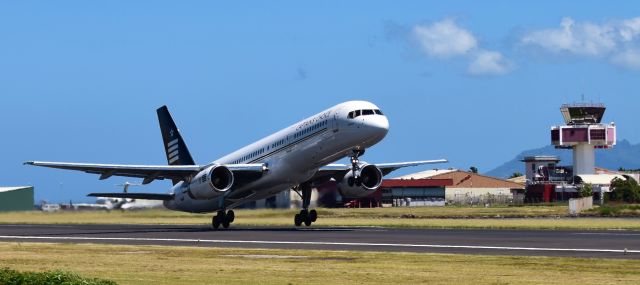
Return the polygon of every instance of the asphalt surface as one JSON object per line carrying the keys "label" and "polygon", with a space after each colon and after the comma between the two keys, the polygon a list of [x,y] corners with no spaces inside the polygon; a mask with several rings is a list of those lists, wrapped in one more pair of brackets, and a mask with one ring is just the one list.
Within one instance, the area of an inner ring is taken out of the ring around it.
{"label": "asphalt surface", "polygon": [[276,227],[235,227],[225,230],[214,231],[204,226],[181,225],[177,226],[157,225],[0,225],[0,241],[80,243],[186,246],[297,249],[345,250],[370,251],[451,253],[503,255],[551,256],[640,259],[640,231],[561,231],[539,230],[469,230],[364,228]]}

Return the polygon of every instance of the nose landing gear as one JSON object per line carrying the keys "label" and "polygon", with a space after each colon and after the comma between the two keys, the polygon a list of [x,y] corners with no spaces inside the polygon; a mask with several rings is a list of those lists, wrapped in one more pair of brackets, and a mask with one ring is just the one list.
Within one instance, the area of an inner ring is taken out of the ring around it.
{"label": "nose landing gear", "polygon": [[360,169],[359,158],[359,156],[363,155],[366,151],[364,149],[360,150],[353,149],[352,151],[352,155],[350,158],[351,163],[352,167],[352,177],[349,178],[347,182],[352,188],[354,185],[359,186],[363,185],[362,184],[362,180],[357,171]]}

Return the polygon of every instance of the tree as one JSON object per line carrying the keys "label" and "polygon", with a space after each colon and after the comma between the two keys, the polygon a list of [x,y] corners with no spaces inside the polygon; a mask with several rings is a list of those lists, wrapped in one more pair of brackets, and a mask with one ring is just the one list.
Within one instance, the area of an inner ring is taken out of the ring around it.
{"label": "tree", "polygon": [[474,166],[472,166],[468,169],[473,173],[478,173],[478,169]]}
{"label": "tree", "polygon": [[640,202],[640,187],[636,181],[632,178],[624,179],[614,178],[611,183],[611,189],[610,200],[620,200],[631,203]]}
{"label": "tree", "polygon": [[592,185],[588,183],[585,183],[581,185],[579,189],[579,193],[580,197],[588,197],[593,196],[593,189]]}
{"label": "tree", "polygon": [[510,177],[509,178],[509,179],[518,177],[523,176],[523,174],[519,172],[515,172],[513,173],[512,173]]}

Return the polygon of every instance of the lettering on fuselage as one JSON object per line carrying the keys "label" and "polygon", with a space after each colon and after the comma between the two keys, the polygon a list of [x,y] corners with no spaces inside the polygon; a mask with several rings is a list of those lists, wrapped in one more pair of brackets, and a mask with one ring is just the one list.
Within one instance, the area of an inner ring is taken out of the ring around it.
{"label": "lettering on fuselage", "polygon": [[314,118],[308,120],[300,124],[296,127],[296,131],[305,128],[314,124],[321,121],[328,119],[330,116],[331,111],[327,111]]}

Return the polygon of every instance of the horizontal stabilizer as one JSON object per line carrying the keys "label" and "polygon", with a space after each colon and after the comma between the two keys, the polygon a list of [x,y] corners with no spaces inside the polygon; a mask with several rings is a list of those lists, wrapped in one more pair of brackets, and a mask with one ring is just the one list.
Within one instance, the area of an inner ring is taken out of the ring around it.
{"label": "horizontal stabilizer", "polygon": [[151,200],[160,200],[164,201],[173,200],[174,196],[173,194],[166,194],[144,193],[118,193],[91,193],[86,196],[95,197],[120,198],[138,199]]}

